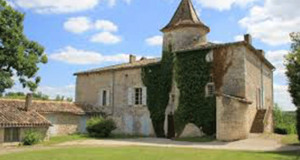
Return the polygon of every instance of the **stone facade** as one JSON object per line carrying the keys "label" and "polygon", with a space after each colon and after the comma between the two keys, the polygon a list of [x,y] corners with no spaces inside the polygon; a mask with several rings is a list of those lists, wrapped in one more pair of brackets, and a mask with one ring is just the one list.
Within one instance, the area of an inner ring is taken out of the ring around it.
{"label": "stone facade", "polygon": [[0,143],[1,145],[4,141],[4,128],[0,128]]}
{"label": "stone facade", "polygon": [[[163,51],[173,52],[175,55],[180,52],[186,52],[180,54],[186,54],[190,51],[204,50],[209,49],[211,56],[210,58],[213,63],[228,66],[228,70],[222,72],[222,76],[217,78],[222,84],[217,92],[217,131],[216,135],[219,140],[229,141],[247,138],[254,124],[258,111],[266,110],[266,115],[264,115],[264,132],[272,131],[273,87],[273,67],[264,56],[263,52],[254,48],[251,43],[251,35],[246,35],[244,41],[231,43],[220,44],[216,44],[208,42],[206,36],[209,33],[210,29],[202,23],[198,17],[190,0],[182,0],[181,3],[169,24],[161,30],[164,34],[163,39]],[[147,95],[145,93],[147,89],[142,82],[141,67],[149,62],[143,58],[139,62],[131,55],[129,63],[77,73],[76,90],[76,103],[88,104],[102,108],[105,112],[117,122],[118,129],[115,131],[116,133],[145,135],[150,136],[154,134],[149,112],[146,103]],[[170,100],[165,112],[166,116],[165,121],[165,133],[167,134],[168,125],[167,116],[174,113],[178,106],[180,96],[180,92],[178,88],[174,76],[170,96]],[[132,89],[142,88],[143,94],[143,104],[137,106],[132,104]],[[183,136],[202,136],[201,130],[192,124],[188,124],[185,128]],[[220,50],[225,53],[224,59],[219,62],[213,58],[218,58]],[[104,89],[107,100],[104,107],[101,99]],[[220,70],[225,69],[221,65]]]}
{"label": "stone facade", "polygon": [[[142,81],[141,76],[141,68],[134,68],[132,69],[128,69],[110,72],[106,72],[99,74],[80,75],[77,77],[76,94],[76,103],[88,104],[100,107],[104,110],[106,114],[110,116],[116,121],[118,128],[115,132],[133,135],[153,136],[154,132],[152,124],[150,117],[150,113],[144,101],[144,105],[136,105],[130,104],[128,95],[131,88],[143,88],[145,87]],[[109,95],[107,106],[102,106],[100,93],[98,93],[104,89],[107,90]]]}
{"label": "stone facade", "polygon": [[83,132],[86,131],[80,127],[85,127],[84,124],[86,122],[82,123],[81,124],[82,118],[83,120],[85,116],[81,116],[67,113],[52,113],[50,114],[43,114],[44,117],[51,122],[52,126],[50,126],[47,132],[47,135],[52,136],[60,136]]}

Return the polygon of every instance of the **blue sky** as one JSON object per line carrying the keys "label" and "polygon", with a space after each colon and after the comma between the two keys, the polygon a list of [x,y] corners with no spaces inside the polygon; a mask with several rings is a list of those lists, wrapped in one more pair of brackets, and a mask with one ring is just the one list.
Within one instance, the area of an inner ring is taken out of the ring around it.
{"label": "blue sky", "polygon": [[[128,54],[134,54],[139,56],[158,57],[161,55],[161,43],[162,41],[160,29],[169,22],[177,7],[181,0],[83,0],[60,0],[59,2],[52,0],[9,0],[9,3],[16,9],[26,14],[24,25],[25,27],[25,33],[29,39],[37,41],[45,47],[49,60],[48,64],[42,65],[38,74],[42,77],[42,81],[38,90],[53,97],[58,94],[62,94],[70,97],[74,97],[75,83],[74,72],[110,65],[128,61]],[[212,29],[207,38],[213,42],[228,42],[241,40],[242,35],[248,33],[252,34],[254,47],[264,49],[269,60],[278,68],[275,73],[274,77],[275,101],[281,105],[284,110],[295,110],[287,91],[287,83],[284,75],[283,56],[288,53],[290,42],[288,34],[294,31],[299,31],[300,20],[297,15],[299,15],[300,2],[296,0],[288,0],[283,2],[282,0],[192,0],[199,15],[201,20]],[[14,88],[8,91],[24,91],[18,84]]]}

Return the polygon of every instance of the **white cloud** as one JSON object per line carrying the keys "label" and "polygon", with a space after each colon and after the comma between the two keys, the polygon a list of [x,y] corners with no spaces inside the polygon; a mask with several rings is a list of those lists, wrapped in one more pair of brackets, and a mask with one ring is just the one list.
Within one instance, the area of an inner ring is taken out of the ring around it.
{"label": "white cloud", "polygon": [[90,19],[86,17],[72,17],[74,18],[69,18],[64,24],[64,29],[68,31],[73,33],[78,34],[85,32],[92,28],[92,24]]}
{"label": "white cloud", "polygon": [[234,40],[237,41],[243,41],[244,40],[244,36],[242,35],[238,35],[234,37]]}
{"label": "white cloud", "polygon": [[[84,11],[94,9],[99,3],[104,1],[98,0],[61,0],[57,1],[51,0],[14,0],[14,4],[19,7],[32,10],[35,12],[43,14],[56,14],[71,13]],[[117,1],[122,1],[130,5],[131,1],[132,0],[107,0],[108,3],[111,7],[115,5]]]}
{"label": "white cloud", "polygon": [[128,61],[128,59],[129,55],[127,54],[106,55],[103,55],[100,53],[92,51],[81,50],[74,48],[70,46],[66,46],[68,47],[63,48],[52,54],[49,55],[50,59],[51,59],[64,62],[71,64],[87,65],[88,64],[100,64],[106,62],[124,62]]}
{"label": "white cloud", "polygon": [[286,44],[290,42],[289,33],[299,31],[300,21],[300,17],[298,16],[300,13],[300,0],[289,0],[288,2],[280,0],[265,0],[264,6],[253,6],[250,11],[249,15],[240,20],[239,23],[243,28],[247,29],[247,32],[252,34],[254,38],[258,39],[265,43],[273,46]]}
{"label": "white cloud", "polygon": [[287,50],[279,50],[275,51],[269,51],[266,53],[266,57],[276,68],[276,70],[274,74],[281,77],[283,79],[285,79],[285,75],[286,69],[284,65],[284,56],[289,53],[288,52]]}
{"label": "white cloud", "polygon": [[96,43],[111,44],[115,44],[121,42],[121,40],[122,40],[120,36],[115,35],[109,32],[100,32],[102,33],[95,34],[95,35],[91,37],[90,41]]}
{"label": "white cloud", "polygon": [[231,9],[232,6],[237,6],[244,7],[248,5],[253,3],[254,2],[259,0],[195,0],[196,2],[200,4],[204,7],[209,8],[220,10],[220,11],[227,10]]}
{"label": "white cloud", "polygon": [[274,85],[274,99],[275,103],[278,103],[280,107],[284,110],[292,111],[296,109],[293,103],[292,104],[292,99],[289,92],[288,91],[288,86],[286,85]]}
{"label": "white cloud", "polygon": [[151,37],[147,39],[146,38],[146,43],[151,46],[161,46],[163,42],[163,37],[161,36],[155,36]]}
{"label": "white cloud", "polygon": [[90,18],[80,16],[82,17],[73,17],[68,19],[64,24],[64,29],[68,31],[73,33],[78,34],[91,30],[97,30],[114,32],[118,31],[118,26],[112,22],[107,20],[98,20],[94,22],[92,22]]}
{"label": "white cloud", "polygon": [[113,22],[106,20],[97,20],[95,23],[95,29],[100,30],[114,32],[118,31],[118,26],[113,23]]}
{"label": "white cloud", "polygon": [[21,7],[25,9],[29,9],[34,11],[38,13],[55,13],[53,14],[69,13],[78,12],[92,9],[96,7],[99,4],[100,0],[59,0],[59,2],[56,2],[52,0],[15,0],[15,4],[19,7]]}

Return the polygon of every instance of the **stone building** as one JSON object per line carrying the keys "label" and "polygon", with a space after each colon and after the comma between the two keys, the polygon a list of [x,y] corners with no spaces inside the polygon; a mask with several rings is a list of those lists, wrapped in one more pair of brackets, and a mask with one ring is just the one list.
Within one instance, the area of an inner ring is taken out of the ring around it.
{"label": "stone building", "polygon": [[[163,33],[163,51],[171,52],[175,55],[182,54],[188,55],[192,51],[201,53],[202,50],[211,50],[206,56],[207,62],[215,62],[219,59],[221,66],[217,67],[222,72],[222,76],[218,83],[223,83],[216,91],[215,81],[208,82],[205,91],[207,96],[216,96],[216,137],[220,140],[229,141],[248,138],[249,133],[255,133],[272,132],[273,128],[272,112],[273,106],[273,72],[275,68],[265,57],[265,53],[261,50],[255,48],[252,44],[251,35],[245,35],[243,41],[220,44],[212,43],[207,40],[207,35],[211,29],[203,23],[198,17],[191,1],[189,0],[182,0],[177,10],[168,25],[161,30]],[[75,73],[77,77],[76,86],[76,103],[81,104],[87,104],[102,108],[107,113],[113,117],[117,123],[118,128],[115,132],[127,134],[135,134],[147,136],[151,136],[155,135],[151,121],[150,115],[147,105],[147,88],[143,83],[141,73],[144,66],[160,63],[160,59],[149,59],[143,58],[137,61],[135,56],[131,55],[128,63]],[[180,96],[180,91],[177,85],[174,77],[170,97],[172,97],[166,110],[165,131],[167,134],[168,126],[168,120],[167,115],[174,113],[178,107]],[[201,129],[192,124],[188,124],[185,128],[181,136],[202,136]],[[225,56],[220,62],[220,49]]]}
{"label": "stone building", "polygon": [[20,100],[0,99],[0,145],[3,143],[17,143],[22,141],[25,135],[26,131],[30,131],[30,130],[39,132],[43,139],[47,140],[51,137],[56,136],[60,136],[72,134],[77,133],[86,133],[86,120],[95,115],[100,115],[101,111],[88,106],[83,106],[73,103],[63,102],[41,101],[32,101],[30,94],[26,100]]}

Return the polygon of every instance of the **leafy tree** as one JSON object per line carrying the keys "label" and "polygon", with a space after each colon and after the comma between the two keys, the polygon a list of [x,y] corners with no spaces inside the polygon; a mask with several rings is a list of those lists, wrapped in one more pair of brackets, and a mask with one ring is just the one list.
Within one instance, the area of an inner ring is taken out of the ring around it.
{"label": "leafy tree", "polygon": [[0,0],[0,93],[4,93],[5,89],[11,88],[14,84],[13,76],[17,77],[24,88],[29,88],[32,92],[36,89],[41,79],[38,75],[37,77],[36,74],[39,69],[38,65],[47,63],[47,57],[44,53],[44,49],[41,45],[36,42],[29,40],[24,34],[24,28],[23,23],[25,15],[15,10],[7,4],[5,0]]}
{"label": "leafy tree", "polygon": [[297,130],[299,139],[300,141],[300,33],[292,33],[291,36],[292,42],[291,49],[290,53],[286,56],[286,65],[285,63],[287,70],[286,75],[287,75],[289,83],[289,91],[293,100],[293,102],[297,108]]}

